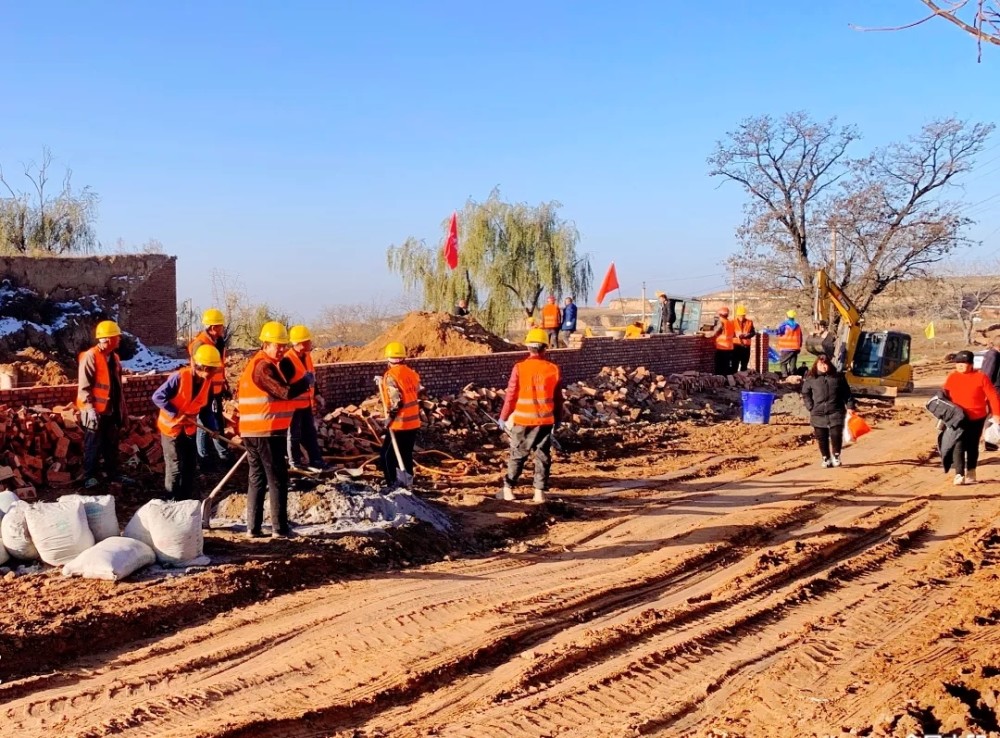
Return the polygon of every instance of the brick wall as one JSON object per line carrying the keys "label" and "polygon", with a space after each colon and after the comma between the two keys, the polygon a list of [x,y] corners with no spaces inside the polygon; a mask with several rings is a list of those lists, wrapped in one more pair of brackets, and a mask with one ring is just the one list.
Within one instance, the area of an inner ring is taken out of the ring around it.
{"label": "brick wall", "polygon": [[[549,352],[550,358],[561,367],[566,383],[583,380],[595,375],[605,366],[644,366],[656,373],[665,375],[687,371],[712,372],[714,348],[711,340],[700,336],[653,335],[642,339],[584,338],[580,349],[559,349]],[[431,395],[453,393],[470,383],[482,386],[505,387],[513,365],[526,355],[523,351],[473,356],[413,359],[409,363],[420,373],[423,384]],[[344,362],[316,366],[317,389],[331,407],[360,403],[375,392],[374,377],[384,373],[385,362]],[[77,385],[62,385],[53,387],[35,387],[0,391],[0,404],[50,406],[74,402]],[[124,391],[130,414],[137,415],[156,411],[150,399],[153,392],[165,380],[166,374],[125,376]],[[753,367],[759,371],[762,355],[766,366],[767,336],[761,336],[755,341]]]}
{"label": "brick wall", "polygon": [[83,295],[95,294],[118,302],[118,319],[123,329],[137,336],[149,347],[174,347],[176,343],[176,257],[157,254],[138,254],[91,257],[0,257],[0,279],[9,279],[18,286],[29,288],[43,297],[58,301],[75,299]]}

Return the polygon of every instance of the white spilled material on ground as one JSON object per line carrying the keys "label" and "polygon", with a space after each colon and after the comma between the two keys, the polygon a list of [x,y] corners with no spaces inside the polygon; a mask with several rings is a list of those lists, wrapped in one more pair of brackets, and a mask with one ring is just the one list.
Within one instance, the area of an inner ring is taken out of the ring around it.
{"label": "white spilled material on ground", "polygon": [[[289,493],[288,513],[291,526],[299,535],[316,535],[351,532],[361,533],[400,527],[420,521],[430,524],[439,531],[449,531],[452,523],[446,514],[407,490],[397,490],[382,495],[377,488],[357,483],[324,483],[309,491]],[[241,527],[245,525],[245,495],[233,495],[221,503],[212,522],[214,527]],[[265,500],[265,521],[269,520],[268,506]]]}
{"label": "white spilled material on ground", "polygon": [[174,359],[152,351],[136,338],[136,349],[132,358],[121,362],[124,369],[134,372],[163,372],[172,371],[187,364],[187,360]]}

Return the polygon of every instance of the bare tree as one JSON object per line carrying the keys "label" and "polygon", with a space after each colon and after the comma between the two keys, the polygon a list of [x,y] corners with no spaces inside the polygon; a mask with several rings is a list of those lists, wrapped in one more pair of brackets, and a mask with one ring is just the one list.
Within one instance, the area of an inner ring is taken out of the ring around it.
{"label": "bare tree", "polygon": [[912,28],[938,17],[946,20],[974,37],[977,43],[977,61],[982,62],[982,41],[995,45],[1000,46],[1000,3],[994,0],[942,0],[940,5],[933,0],[919,0],[932,12],[916,21],[899,26],[891,27],[870,28],[852,25],[855,30],[864,31],[897,31]]}
{"label": "bare tree", "polygon": [[280,322],[287,326],[289,322],[289,315],[274,308],[267,303],[256,303],[251,301],[245,284],[238,275],[232,274],[217,269],[212,271],[212,284],[213,306],[222,310],[227,320],[226,331],[227,339],[232,347],[251,348],[259,345],[260,330],[264,323],[273,320]]}
{"label": "bare tree", "polygon": [[151,237],[141,244],[128,244],[124,239],[120,237],[116,240],[113,253],[120,254],[151,254],[162,255],[166,253],[163,243],[157,239]]}
{"label": "bare tree", "polygon": [[343,345],[360,346],[369,343],[394,323],[402,312],[406,312],[400,305],[387,303],[373,299],[367,302],[354,304],[342,304],[322,307],[313,332],[320,345],[327,346]]}
{"label": "bare tree", "polygon": [[993,129],[994,125],[948,119],[929,123],[917,134],[904,143],[897,143],[877,150],[864,159],[855,162],[851,176],[844,180],[841,194],[831,205],[828,225],[836,230],[840,251],[840,281],[861,311],[867,310],[874,298],[896,281],[928,275],[927,269],[968,241],[963,234],[972,221],[966,214],[968,204],[941,199],[941,195],[962,175],[969,172]]}
{"label": "bare tree", "polygon": [[88,186],[76,192],[72,186],[72,171],[67,168],[57,194],[53,195],[50,170],[53,162],[51,151],[45,148],[40,163],[31,162],[23,166],[23,174],[30,184],[28,190],[15,189],[0,166],[0,183],[10,196],[0,200],[0,250],[24,254],[32,253],[40,254],[93,253],[97,244],[93,226],[96,216],[98,197]]}
{"label": "bare tree", "polygon": [[976,324],[981,321],[987,308],[996,309],[1000,302],[1000,264],[992,263],[956,267],[946,270],[944,275],[936,281],[928,301],[938,315],[956,319],[962,327],[966,344],[972,344]]}
{"label": "bare tree", "polygon": [[737,277],[743,288],[811,288],[813,281],[810,228],[821,216],[832,197],[831,187],[848,172],[847,149],[860,136],[853,126],[837,126],[835,119],[817,123],[804,112],[794,112],[777,119],[767,116],[747,118],[722,141],[718,141],[714,152],[708,159],[711,176],[738,183],[749,195],[744,210],[745,218],[737,233],[742,249],[732,260],[734,265],[753,265],[752,269],[737,269]]}

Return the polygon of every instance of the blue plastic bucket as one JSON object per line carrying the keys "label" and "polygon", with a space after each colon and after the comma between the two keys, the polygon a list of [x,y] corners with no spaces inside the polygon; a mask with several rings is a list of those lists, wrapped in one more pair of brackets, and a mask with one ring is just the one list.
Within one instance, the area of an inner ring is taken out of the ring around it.
{"label": "blue plastic bucket", "polygon": [[768,424],[775,395],[770,393],[742,391],[742,422],[748,424]]}

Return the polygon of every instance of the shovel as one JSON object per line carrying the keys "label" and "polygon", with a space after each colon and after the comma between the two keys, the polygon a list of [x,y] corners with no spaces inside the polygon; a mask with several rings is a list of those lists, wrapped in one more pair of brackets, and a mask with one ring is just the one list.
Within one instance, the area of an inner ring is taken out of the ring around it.
{"label": "shovel", "polygon": [[[390,425],[388,431],[397,462],[397,469],[396,476],[397,480],[401,486],[407,489],[411,488],[413,484],[413,476],[406,470],[398,444],[394,433]],[[382,387],[382,377],[375,377],[375,381],[378,388],[380,397],[383,402],[383,408],[388,419],[389,411],[385,401],[385,397],[381,391]]]}
{"label": "shovel", "polygon": [[213,508],[216,503],[225,496],[221,494],[223,488],[238,468],[247,458],[247,454],[244,450],[244,452],[202,503],[202,527],[205,529],[211,529],[210,517]]}

